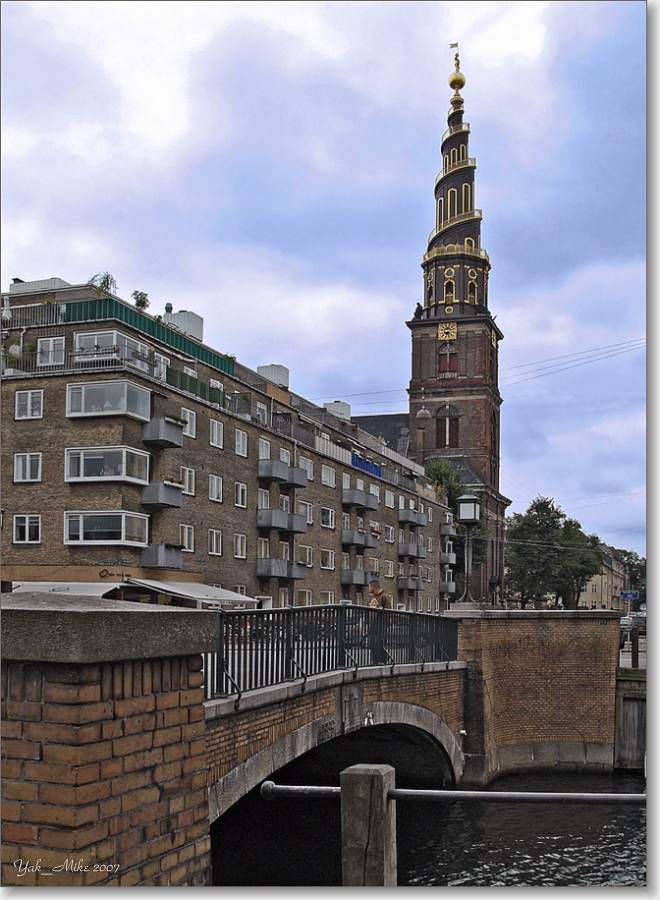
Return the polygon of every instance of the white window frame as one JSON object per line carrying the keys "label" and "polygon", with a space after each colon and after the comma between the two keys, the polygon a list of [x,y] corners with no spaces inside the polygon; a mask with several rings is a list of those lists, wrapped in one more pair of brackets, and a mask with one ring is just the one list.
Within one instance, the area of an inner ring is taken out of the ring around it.
{"label": "white window frame", "polygon": [[256,401],[256,417],[259,422],[264,425],[268,425],[268,408],[266,404],[261,401]]}
{"label": "white window frame", "polygon": [[195,552],[195,530],[193,525],[185,524],[180,524],[179,529],[179,539],[181,546],[182,552],[193,553]]}
{"label": "white window frame", "polygon": [[195,469],[181,465],[180,473],[181,481],[183,485],[182,494],[191,496],[195,496],[196,480],[196,476]]}
{"label": "white window frame", "polygon": [[395,493],[387,488],[385,491],[385,507],[394,509],[395,505]]}
{"label": "white window frame", "polygon": [[26,453],[14,453],[14,460],[13,479],[14,483],[20,483],[41,482],[42,478],[42,455],[40,452],[36,453]]}
{"label": "white window frame", "polygon": [[241,508],[247,508],[248,502],[248,487],[246,483],[236,481],[235,484],[235,506]]}
{"label": "white window frame", "polygon": [[63,366],[65,359],[65,336],[59,336],[57,337],[47,337],[39,338],[37,342],[37,367],[54,366]]}
{"label": "white window frame", "polygon": [[221,503],[223,502],[223,477],[215,474],[209,474],[209,499],[214,502]]}
{"label": "white window frame", "polygon": [[160,353],[154,351],[154,365],[153,374],[155,378],[165,383],[167,379],[167,373],[171,362],[170,357],[167,357]]}
{"label": "white window frame", "polygon": [[248,457],[248,433],[241,429],[236,428],[235,433],[235,452],[237,456]]}
{"label": "white window frame", "polygon": [[210,419],[209,426],[209,442],[211,446],[223,449],[224,447],[224,423],[215,419]]}
{"label": "white window frame", "polygon": [[369,491],[370,494],[374,496],[379,500],[380,500],[380,486],[376,484],[370,484]]}
{"label": "white window frame", "polygon": [[279,508],[288,514],[291,510],[291,497],[285,494],[280,493],[279,500]]}
{"label": "white window frame", "polygon": [[[321,527],[330,529],[334,529],[336,526],[336,513],[333,508],[325,507],[321,507]],[[328,519],[328,522],[324,522],[324,517]]]}
{"label": "white window frame", "polygon": [[342,486],[343,490],[349,490],[351,487],[351,478],[350,473],[343,472],[342,477]]}
{"label": "white window frame", "polygon": [[257,539],[257,559],[266,559],[270,558],[270,542],[269,538],[259,537]]}
{"label": "white window frame", "polygon": [[235,533],[234,538],[234,558],[244,559],[247,558],[247,534]]}
{"label": "white window frame", "polygon": [[395,528],[390,525],[384,525],[384,539],[386,543],[395,543]]}
{"label": "white window frame", "polygon": [[299,459],[299,467],[304,469],[307,473],[308,480],[313,482],[314,478],[314,461],[311,459],[306,457],[300,456]]}
{"label": "white window frame", "polygon": [[[22,390],[15,393],[15,420],[39,419],[43,418],[43,390]],[[26,407],[26,411],[24,415],[19,415],[19,408],[20,398],[25,398]]]}
{"label": "white window frame", "polygon": [[321,484],[334,488],[336,487],[336,468],[322,464],[321,467]]}
{"label": "white window frame", "polygon": [[[13,516],[13,544],[41,544],[41,515],[21,514]],[[19,539],[17,535],[19,524],[24,530],[24,538]],[[33,528],[36,528],[36,537],[30,537]]]}
{"label": "white window frame", "polygon": [[258,445],[258,458],[261,459],[270,460],[271,456],[271,442],[264,438],[259,438]]}
{"label": "white window frame", "polygon": [[208,529],[208,554],[212,556],[222,556],[223,550],[223,532],[218,529]]}
{"label": "white window frame", "polygon": [[308,606],[312,605],[312,591],[308,589],[298,589],[296,593],[298,606]]}
{"label": "white window frame", "polygon": [[[148,371],[148,364],[147,360],[149,352],[148,345],[121,331],[113,330],[106,330],[102,331],[95,331],[77,332],[74,336],[74,344],[75,350],[78,355],[77,361],[83,363],[95,360],[106,360],[118,359],[144,372]],[[110,343],[99,343],[98,339],[93,346],[85,348],[84,344],[88,343],[90,338],[110,338]]]}
{"label": "white window frame", "polygon": [[391,560],[384,560],[384,577],[389,578],[394,578],[394,562]]}
{"label": "white window frame", "polygon": [[196,438],[196,422],[197,416],[196,412],[188,408],[182,407],[181,410],[181,419],[183,419],[185,423],[183,431],[183,435],[192,438]]}
{"label": "white window frame", "polygon": [[[65,482],[74,482],[123,481],[138,484],[149,484],[149,468],[150,454],[127,446],[108,446],[101,447],[65,448]],[[84,475],[86,457],[92,459],[108,452],[121,453],[120,472],[111,473],[105,471],[105,465],[98,475]],[[129,453],[143,462],[144,477],[137,477],[127,474],[129,467],[127,463]],[[71,469],[76,456],[78,457],[79,475],[71,475]]]}
{"label": "white window frame", "polygon": [[[74,546],[87,545],[91,546],[98,545],[148,546],[148,536],[149,516],[122,510],[85,510],[83,511],[65,511],[64,516],[64,544]],[[117,516],[121,517],[121,537],[117,539],[87,539],[83,537],[85,531],[84,520],[96,516],[106,517]],[[129,530],[126,525],[132,520],[144,527],[144,540],[134,540],[129,537]],[[79,538],[71,537],[73,523],[77,518]]]}
{"label": "white window frame", "polygon": [[300,544],[297,547],[297,561],[301,564],[307,567],[313,567],[313,557],[314,551],[312,546]]}
{"label": "white window frame", "polygon": [[307,524],[313,524],[314,520],[314,507],[312,503],[308,501],[299,500],[298,505],[299,513],[304,516]]}
{"label": "white window frame", "polygon": [[427,510],[427,514],[428,524],[432,523],[433,519],[433,509],[430,505]]}
{"label": "white window frame", "polygon": [[258,510],[263,510],[270,509],[270,490],[263,488],[258,488],[258,501],[257,506]]}
{"label": "white window frame", "polygon": [[289,449],[281,447],[279,453],[280,461],[284,462],[289,466],[291,466],[291,452]]}
{"label": "white window frame", "polygon": [[321,569],[326,570],[335,570],[335,552],[333,549],[325,548],[321,548],[319,552],[319,564]]}
{"label": "white window frame", "polygon": [[320,598],[321,604],[326,604],[330,605],[334,604],[335,600],[335,592],[330,590],[323,591],[323,589],[320,593]]}
{"label": "white window frame", "polygon": [[[67,384],[67,405],[66,416],[73,418],[110,416],[123,415],[143,421],[149,421],[151,417],[151,391],[141,387],[128,380],[119,381],[102,381]],[[102,408],[92,407],[89,411],[85,408],[87,391],[93,391],[102,388],[106,390],[114,386],[119,386],[124,390],[117,406],[110,406],[107,399]],[[139,404],[135,404],[135,409],[131,409],[131,392],[134,400],[141,398],[144,402],[144,412],[139,411]],[[79,406],[77,401],[74,405],[73,398],[79,394],[80,409],[73,408]]]}

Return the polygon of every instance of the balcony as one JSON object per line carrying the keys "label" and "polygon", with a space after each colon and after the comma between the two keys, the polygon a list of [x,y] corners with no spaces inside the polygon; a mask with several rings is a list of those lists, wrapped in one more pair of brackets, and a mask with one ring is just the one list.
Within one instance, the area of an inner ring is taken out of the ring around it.
{"label": "balcony", "polygon": [[292,533],[299,534],[305,534],[307,531],[307,521],[305,516],[297,514],[288,514],[286,527],[282,530]]}
{"label": "balcony", "polygon": [[182,569],[182,552],[181,548],[166,544],[151,544],[143,549],[141,555],[140,565],[145,568],[157,568]]}
{"label": "balcony", "polygon": [[444,536],[456,536],[456,526],[452,523],[442,523],[440,526],[440,534]]}
{"label": "balcony", "polygon": [[399,524],[409,524],[409,525],[425,527],[428,523],[428,519],[425,513],[416,512],[410,509],[399,509],[398,514],[398,520]]}
{"label": "balcony", "polygon": [[378,508],[378,498],[374,495],[358,489],[344,489],[342,492],[342,504],[346,507],[354,507],[359,509],[376,511]]}
{"label": "balcony", "polygon": [[262,481],[283,483],[287,482],[290,467],[285,462],[275,459],[260,459],[258,462],[258,479]]}
{"label": "balcony", "polygon": [[307,487],[308,481],[307,471],[300,467],[295,467],[289,466],[286,479],[284,483],[287,487],[300,488]]}
{"label": "balcony", "polygon": [[345,586],[364,586],[367,582],[367,574],[364,570],[347,569],[341,571],[341,584]]}
{"label": "balcony", "polygon": [[445,553],[440,553],[440,564],[445,565],[450,565],[452,566],[456,564],[456,554],[452,552]]}
{"label": "balcony", "polygon": [[375,536],[370,533],[363,530],[355,529],[343,529],[341,537],[342,545],[352,545],[358,547],[371,549],[377,547],[378,542]]}
{"label": "balcony", "polygon": [[164,417],[156,417],[152,419],[144,425],[142,439],[145,444],[160,449],[175,447],[182,447],[184,442],[183,432],[184,428],[184,423],[176,419]]}
{"label": "balcony", "polygon": [[262,578],[271,578],[271,577],[287,579],[289,562],[283,559],[264,558],[262,559],[257,559],[257,577]]}
{"label": "balcony", "polygon": [[452,581],[448,582],[440,582],[440,589],[439,587],[441,593],[456,593],[456,584]]}
{"label": "balcony", "polygon": [[257,527],[261,529],[272,529],[287,530],[289,515],[284,511],[280,509],[261,509],[257,511]]}
{"label": "balcony", "polygon": [[143,488],[142,492],[141,501],[142,505],[158,508],[180,508],[182,505],[182,485],[165,482],[153,482]]}
{"label": "balcony", "polygon": [[427,555],[426,547],[416,543],[412,542],[410,543],[399,543],[398,548],[398,553],[399,557],[405,557],[425,559]]}
{"label": "balcony", "polygon": [[407,590],[410,591],[419,591],[424,590],[426,584],[423,579],[415,578],[417,577],[399,577],[397,581],[397,587],[399,591]]}
{"label": "balcony", "polygon": [[307,578],[307,566],[301,563],[289,561],[287,565],[287,574],[289,579],[301,580]]}

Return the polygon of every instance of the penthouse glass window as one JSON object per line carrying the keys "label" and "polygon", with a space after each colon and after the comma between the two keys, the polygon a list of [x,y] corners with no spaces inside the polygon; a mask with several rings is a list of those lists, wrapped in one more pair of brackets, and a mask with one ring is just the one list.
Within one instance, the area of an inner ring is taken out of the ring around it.
{"label": "penthouse glass window", "polygon": [[65,450],[65,481],[121,480],[147,484],[149,480],[148,474],[149,454],[126,447],[114,447],[110,448],[86,448]]}
{"label": "penthouse glass window", "polygon": [[75,347],[78,362],[87,362],[91,360],[120,360],[142,371],[148,371],[149,349],[147,345],[118,331],[101,331],[95,332],[76,333],[75,338]]}
{"label": "penthouse glass window", "polygon": [[146,421],[150,420],[150,392],[128,381],[98,382],[67,385],[67,417],[114,415],[128,415]]}
{"label": "penthouse glass window", "polygon": [[64,538],[66,544],[92,544],[97,543],[110,544],[147,545],[148,516],[124,512],[69,512],[65,513],[65,533]]}

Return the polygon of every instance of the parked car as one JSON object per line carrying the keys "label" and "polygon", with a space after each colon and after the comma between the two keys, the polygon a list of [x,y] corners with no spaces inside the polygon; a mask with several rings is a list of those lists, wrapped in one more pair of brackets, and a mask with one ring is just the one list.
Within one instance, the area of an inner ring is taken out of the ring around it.
{"label": "parked car", "polygon": [[639,634],[646,634],[646,613],[637,612],[639,613],[633,613],[631,617],[632,619],[632,627],[639,627]]}

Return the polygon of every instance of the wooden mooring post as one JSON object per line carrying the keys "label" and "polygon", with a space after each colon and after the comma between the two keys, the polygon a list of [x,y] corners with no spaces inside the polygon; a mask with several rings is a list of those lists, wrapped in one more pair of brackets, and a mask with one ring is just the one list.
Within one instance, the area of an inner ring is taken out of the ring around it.
{"label": "wooden mooring post", "polygon": [[392,766],[381,764],[351,766],[341,772],[342,882],[344,886],[397,886],[397,861],[395,801],[388,797],[389,791],[395,787],[395,771]]}

